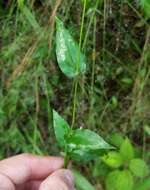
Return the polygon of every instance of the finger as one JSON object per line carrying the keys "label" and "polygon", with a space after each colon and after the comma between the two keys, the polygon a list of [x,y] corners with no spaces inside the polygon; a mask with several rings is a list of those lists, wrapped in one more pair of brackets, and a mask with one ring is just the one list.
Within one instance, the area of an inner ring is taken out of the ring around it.
{"label": "finger", "polygon": [[74,190],[74,179],[72,173],[71,174],[70,170],[61,169],[61,170],[56,171],[51,175],[43,182],[41,184],[39,190]]}
{"label": "finger", "polygon": [[26,189],[24,190],[39,190],[40,184],[41,186],[42,181],[32,181],[34,182],[29,182],[29,184],[28,184]]}
{"label": "finger", "polygon": [[40,184],[43,182],[40,180],[38,181],[30,181],[24,184],[17,186],[16,185],[16,190],[39,190]]}
{"label": "finger", "polygon": [[1,189],[6,190],[15,190],[15,187],[11,180],[6,176],[0,173],[0,189],[3,190]]}
{"label": "finger", "polygon": [[48,157],[34,156],[30,154],[23,154],[21,155],[12,157],[4,160],[0,162],[0,173],[9,178],[14,184],[18,185],[26,182],[29,180],[37,180],[46,178],[47,176],[56,170],[62,167],[63,165],[63,160],[62,158],[54,157]]}

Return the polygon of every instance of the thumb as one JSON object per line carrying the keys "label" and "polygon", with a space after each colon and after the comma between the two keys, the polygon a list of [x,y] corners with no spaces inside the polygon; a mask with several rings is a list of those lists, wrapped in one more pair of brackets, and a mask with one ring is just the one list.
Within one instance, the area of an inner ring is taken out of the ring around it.
{"label": "thumb", "polygon": [[74,187],[74,179],[72,174],[70,170],[62,169],[55,171],[54,173],[44,180],[40,186],[39,190],[75,190]]}

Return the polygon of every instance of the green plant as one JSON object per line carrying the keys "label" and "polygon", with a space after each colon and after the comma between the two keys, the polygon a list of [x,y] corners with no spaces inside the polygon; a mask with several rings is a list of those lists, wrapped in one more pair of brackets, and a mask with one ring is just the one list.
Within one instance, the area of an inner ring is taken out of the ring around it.
{"label": "green plant", "polygon": [[[52,106],[67,119],[74,133],[80,125],[84,129],[86,128],[99,134],[106,138],[109,143],[119,149],[124,139],[122,136],[130,135],[135,146],[133,152],[131,146],[128,151],[128,154],[114,149],[108,152],[108,159],[106,163],[100,159],[87,163],[85,167],[81,162],[72,165],[77,165],[78,171],[91,181],[96,189],[100,189],[109,174],[114,171],[116,176],[118,172],[126,170],[119,175],[127,176],[131,185],[132,177],[134,181],[133,190],[147,190],[150,186],[150,177],[133,177],[134,172],[139,176],[146,176],[144,163],[150,160],[150,149],[149,145],[150,127],[149,113],[150,105],[149,81],[150,77],[149,63],[150,57],[150,45],[149,47],[150,35],[149,23],[150,15],[150,0],[97,0],[30,0],[0,0],[0,22],[1,26],[0,35],[0,144],[0,158],[2,159],[11,155],[26,152],[37,154],[49,155],[58,154],[57,143],[54,143],[54,138],[52,125],[53,121],[51,111]],[[76,175],[77,187],[80,190],[88,190],[92,188],[80,175]],[[62,39],[63,45],[68,50],[65,54],[65,64],[59,55]],[[109,135],[112,131],[117,131],[117,134]],[[125,146],[129,146],[128,139]],[[123,181],[124,185],[126,187],[126,181]],[[63,146],[61,150],[66,151]],[[70,38],[72,43],[68,42]],[[143,157],[142,161],[138,160]],[[115,184],[116,178],[113,179]],[[56,20],[56,28],[54,24]],[[56,37],[54,32],[56,30]],[[62,36],[60,39],[60,32]]]}
{"label": "green plant", "polygon": [[53,111],[53,116],[54,128],[57,141],[60,146],[63,150],[65,154],[65,164],[64,162],[65,168],[68,164],[68,161],[71,159],[79,161],[84,160],[91,160],[96,158],[103,154],[105,150],[108,150],[114,148],[111,146],[102,139],[99,135],[92,131],[87,129],[79,129],[73,130],[65,120],[54,110]]}
{"label": "green plant", "polygon": [[[149,168],[145,161],[141,158],[137,158],[136,156],[135,149],[128,138],[127,138],[120,144],[119,151],[111,151],[102,157],[102,160],[105,165],[111,169],[107,174],[105,181],[106,189],[107,190],[132,190],[137,189],[134,187],[138,187],[137,183],[139,178],[142,181],[138,184],[140,185],[142,190],[148,190],[149,180],[146,178],[149,174]],[[121,135],[116,134],[114,135],[113,133],[113,136],[119,137]],[[116,142],[118,143],[118,138],[116,138]],[[114,138],[110,138],[113,139],[114,141]]]}
{"label": "green plant", "polygon": [[78,45],[73,39],[69,32],[64,26],[63,22],[58,18],[56,16],[56,25],[57,29],[56,36],[56,51],[57,59],[59,66],[61,70],[67,77],[71,77],[72,78],[77,76],[80,74],[85,72],[86,68],[85,57],[80,51],[80,49]]}
{"label": "green plant", "polygon": [[[80,161],[81,160],[91,160],[96,158],[103,153],[104,150],[112,149],[113,147],[111,146],[102,139],[99,135],[92,131],[87,129],[78,129],[74,130],[72,125],[71,128],[68,123],[54,110],[53,111],[53,123],[55,131],[56,138],[59,145],[62,147],[65,154],[65,162],[64,164],[66,168],[68,164],[68,161],[71,159]],[[56,53],[59,66],[63,73],[68,77],[75,77],[84,72],[86,68],[85,60],[84,55],[80,52],[80,48],[77,44],[73,39],[68,30],[64,28],[63,23],[56,17],[57,30],[56,37]]]}

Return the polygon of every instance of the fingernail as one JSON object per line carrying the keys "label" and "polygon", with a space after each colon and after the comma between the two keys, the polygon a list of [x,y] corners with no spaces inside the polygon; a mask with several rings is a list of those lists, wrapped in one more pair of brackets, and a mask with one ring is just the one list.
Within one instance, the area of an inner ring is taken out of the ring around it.
{"label": "fingernail", "polygon": [[64,172],[64,176],[70,185],[73,185],[74,183],[74,179],[73,175],[71,171],[68,170]]}

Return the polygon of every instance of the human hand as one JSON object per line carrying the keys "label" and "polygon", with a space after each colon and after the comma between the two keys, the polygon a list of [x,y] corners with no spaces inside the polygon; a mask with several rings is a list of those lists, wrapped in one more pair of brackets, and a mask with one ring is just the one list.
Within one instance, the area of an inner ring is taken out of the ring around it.
{"label": "human hand", "polygon": [[74,182],[72,173],[68,170],[64,169],[60,169],[63,167],[63,159],[58,157],[46,157],[36,156],[29,154],[22,154],[17,156],[16,156],[0,161],[0,190],[75,190],[74,187]]}

